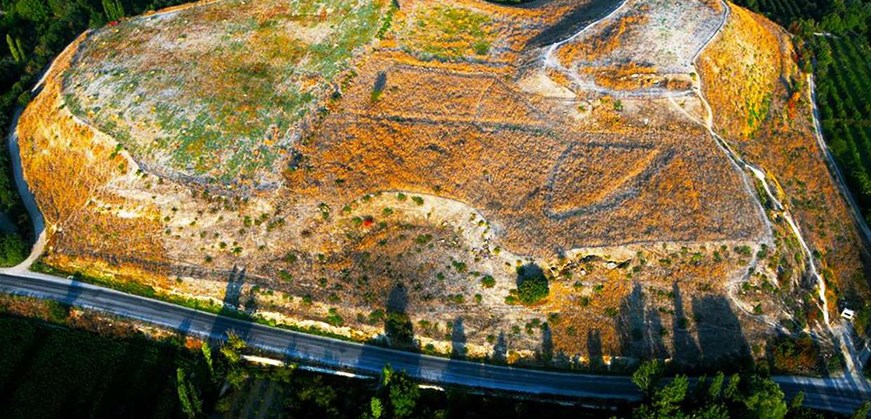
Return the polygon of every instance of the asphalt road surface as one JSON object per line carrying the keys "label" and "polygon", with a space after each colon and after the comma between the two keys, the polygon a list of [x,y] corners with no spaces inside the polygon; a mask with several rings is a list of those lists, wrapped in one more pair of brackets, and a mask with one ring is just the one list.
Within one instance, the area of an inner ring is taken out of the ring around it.
{"label": "asphalt road surface", "polygon": [[[296,360],[338,369],[376,376],[386,363],[397,370],[404,370],[414,377],[430,383],[466,386],[480,389],[562,397],[603,399],[629,401],[639,400],[641,396],[628,377],[576,374],[499,366],[428,356],[279,329],[237,319],[219,316],[159,301],[39,273],[8,271],[0,274],[0,292],[54,300],[79,307],[95,310],[178,330],[186,334],[225,340],[227,332],[232,330],[252,346]],[[848,379],[819,379],[800,377],[775,377],[789,397],[799,391],[806,393],[805,406],[849,414],[864,400],[871,399],[867,382],[853,382]]]}

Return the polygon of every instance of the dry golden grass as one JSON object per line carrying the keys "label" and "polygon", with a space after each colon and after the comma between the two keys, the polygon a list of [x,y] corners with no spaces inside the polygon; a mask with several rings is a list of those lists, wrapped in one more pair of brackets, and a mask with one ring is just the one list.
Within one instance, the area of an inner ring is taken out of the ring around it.
{"label": "dry golden grass", "polygon": [[747,138],[759,127],[759,117],[764,118],[767,111],[766,99],[770,98],[781,73],[781,42],[769,21],[765,24],[764,18],[733,5],[730,18],[717,39],[705,49],[699,60],[699,70],[706,82],[705,91],[706,97],[716,109],[713,119],[718,130],[730,137]]}
{"label": "dry golden grass", "polygon": [[[468,343],[481,355],[504,333],[512,360],[532,359],[546,337],[539,324],[549,322],[555,350],[571,357],[589,356],[588,336],[601,342],[602,355],[637,354],[625,323],[638,314],[674,309],[667,295],[675,281],[686,296],[683,310],[689,314],[691,300],[724,295],[723,283],[745,273],[749,258],[713,253],[722,246],[758,245],[765,230],[753,197],[707,131],[664,100],[620,100],[587,91],[554,99],[522,90],[517,83],[541,57],[541,51],[526,45],[579,4],[570,0],[517,8],[467,0],[403,2],[383,40],[371,43],[375,51],[354,56],[348,66],[354,71],[329,87],[335,92],[278,161],[282,183],[273,189],[245,193],[136,173],[136,164],[116,140],[76,121],[64,107],[59,82],[76,48],[61,57],[43,92],[23,114],[20,130],[25,171],[48,222],[52,248],[44,261],[53,266],[147,284],[160,291],[215,301],[225,297],[229,272],[245,268],[243,307],[288,324],[319,327],[348,336],[369,337],[383,330],[383,324],[368,317],[384,307],[399,284],[417,335],[440,349],[448,348],[454,322],[462,318]],[[263,60],[202,58],[200,72],[214,71],[199,93],[211,97],[246,88],[226,76],[233,68],[300,59],[300,42],[261,23],[290,13],[277,2],[259,4],[253,37]],[[486,54],[477,54],[464,33],[440,46],[452,56],[438,61],[408,46],[419,39],[438,44],[439,38],[412,28],[420,18],[432,19],[432,6],[463,8],[486,17],[483,34],[492,42]],[[791,169],[795,151],[769,139],[805,135],[782,124],[758,127],[760,141],[740,141],[741,150],[755,159],[770,147],[772,162],[764,162],[791,193],[829,194],[830,186],[803,192],[796,181],[824,169],[818,158]],[[602,85],[621,90],[689,87],[680,74],[655,76],[655,67],[630,63],[582,70]],[[532,307],[507,304],[505,299],[516,285],[516,266],[533,261],[551,276],[552,296]],[[731,101],[746,84],[721,77],[723,84],[705,83],[720,125],[742,132],[746,119]],[[816,225],[809,236],[823,248],[839,282],[844,285],[857,248],[851,239],[835,240]],[[749,36],[732,27],[712,49],[703,77],[734,60]],[[744,67],[755,102],[773,84]],[[627,22],[615,37],[601,39],[603,48],[621,48],[632,28]],[[247,101],[227,121],[238,125],[259,107]],[[290,19],[310,36],[324,15],[316,14],[308,21]],[[641,289],[647,306],[630,310],[623,305]],[[316,76],[294,79],[303,89],[312,88],[323,80]],[[280,133],[270,129],[261,140],[270,148],[280,140]],[[228,17],[231,8],[209,7],[209,19]],[[343,325],[327,325],[331,309],[343,318]],[[564,73],[548,72],[557,83],[570,84]],[[687,99],[686,110],[698,115],[701,106]],[[495,278],[492,289],[481,285],[486,274]],[[671,328],[671,315],[661,314],[661,325]],[[583,262],[592,253],[602,260]]]}
{"label": "dry golden grass", "polygon": [[[47,79],[42,92],[27,108],[22,115],[17,129],[25,178],[35,194],[46,221],[46,227],[52,234],[51,244],[56,252],[80,252],[86,249],[91,254],[113,260],[139,259],[160,262],[165,254],[159,238],[161,231],[153,208],[147,211],[152,216],[125,218],[97,209],[96,201],[120,208],[132,203],[125,198],[107,191],[106,185],[110,180],[131,170],[125,157],[116,151],[111,139],[76,121],[60,104],[60,77],[76,49],[75,44],[56,61],[57,71]],[[52,124],[44,124],[45,120],[51,120]]]}
{"label": "dry golden grass", "polygon": [[[748,160],[766,168],[770,176],[782,189],[785,202],[795,217],[809,246],[823,255],[819,261],[827,278],[829,307],[835,317],[837,296],[849,291],[868,296],[869,290],[864,275],[862,245],[846,204],[835,185],[828,171],[814,137],[810,104],[805,90],[790,93],[785,81],[803,77],[792,60],[792,47],[786,33],[769,20],[732,5],[732,17],[721,35],[700,57],[700,74],[704,82],[705,94],[713,107],[715,124]],[[765,110],[757,119],[748,115],[751,110]],[[792,235],[783,223],[777,226],[785,236]],[[790,101],[799,101],[798,106],[789,106]]]}

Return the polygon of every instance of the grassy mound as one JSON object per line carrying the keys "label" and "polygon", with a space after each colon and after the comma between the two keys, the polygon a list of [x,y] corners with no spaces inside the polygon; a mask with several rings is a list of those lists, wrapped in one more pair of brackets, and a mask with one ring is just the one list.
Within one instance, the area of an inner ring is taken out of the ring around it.
{"label": "grassy mound", "polygon": [[140,17],[98,30],[85,42],[73,70],[65,78],[65,100],[72,112],[115,138],[146,167],[170,176],[222,182],[264,182],[296,138],[319,101],[332,93],[331,86],[346,69],[355,50],[375,39],[388,4],[378,0],[312,0],[252,2],[224,1]]}

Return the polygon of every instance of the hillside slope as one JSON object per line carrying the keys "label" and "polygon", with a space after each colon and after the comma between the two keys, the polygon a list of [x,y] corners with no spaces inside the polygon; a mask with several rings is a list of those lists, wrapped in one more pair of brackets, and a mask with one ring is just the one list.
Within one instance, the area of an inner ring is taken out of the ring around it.
{"label": "hillside slope", "polygon": [[[41,262],[63,272],[79,272],[115,286],[150,286],[153,292],[258,316],[267,321],[324,330],[364,340],[381,335],[397,346],[512,362],[555,362],[561,366],[668,356],[689,367],[763,356],[766,340],[783,328],[820,327],[813,281],[802,280],[807,262],[754,175],[725,150],[704,123],[710,101],[714,126],[749,161],[768,170],[779,201],[786,202],[838,287],[862,291],[860,246],[846,213],[804,122],[793,123],[780,112],[806,113],[806,104],[795,107],[780,80],[795,74],[785,33],[742,9],[710,1],[681,0],[677,9],[659,0],[535,2],[519,8],[478,1],[297,0],[292,2],[223,0],[199,3],[132,19],[82,35],[58,60],[42,91],[25,112],[18,127],[25,174],[49,225],[50,247]],[[546,276],[548,297],[522,305],[524,279]],[[773,135],[788,135],[809,152],[794,156],[777,141]],[[809,196],[828,206],[816,209],[795,203]],[[830,218],[834,231],[819,224],[826,212],[845,215]],[[748,50],[754,58],[750,66],[734,67]]]}

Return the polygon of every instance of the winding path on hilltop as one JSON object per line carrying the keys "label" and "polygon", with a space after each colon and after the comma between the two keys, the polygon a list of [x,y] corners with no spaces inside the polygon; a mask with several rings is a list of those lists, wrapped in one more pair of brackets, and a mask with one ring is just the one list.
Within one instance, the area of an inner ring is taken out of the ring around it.
{"label": "winding path on hilltop", "polygon": [[[846,385],[850,383],[867,389],[871,388],[862,371],[869,354],[866,345],[861,351],[857,351],[853,342],[850,324],[839,324],[833,327],[829,312],[828,302],[826,296],[826,284],[816,267],[813,254],[802,234],[801,230],[788,208],[781,203],[773,193],[767,181],[765,171],[745,161],[732,148],[728,141],[713,130],[713,110],[702,91],[700,78],[694,91],[706,109],[705,122],[698,121],[686,112],[670,97],[670,102],[690,118],[704,125],[733,163],[749,170],[762,185],[766,194],[774,205],[773,210],[779,213],[786,221],[800,245],[807,260],[806,269],[816,281],[820,308],[823,314],[825,327],[838,342],[848,370],[844,377],[826,379],[837,385]],[[863,244],[863,251],[867,251],[866,245],[871,244],[871,232],[861,215],[859,208],[846,186],[839,168],[835,162],[823,138],[818,116],[818,108],[816,102],[815,88],[812,75],[808,75],[809,87],[809,98],[812,108],[815,138],[826,163],[830,167],[834,182],[846,200],[851,214],[860,233]],[[697,61],[704,49],[717,38],[724,27],[730,13],[730,6],[722,1],[726,13],[722,23],[716,32],[695,55],[693,63]],[[741,310],[745,310],[730,291],[730,297]],[[766,322],[776,328],[783,327],[766,319]],[[738,283],[729,283],[730,290],[736,287]],[[784,379],[790,382],[796,382],[797,377]]]}
{"label": "winding path on hilltop", "polygon": [[[278,355],[323,366],[327,372],[350,370],[368,374],[378,374],[386,363],[407,372],[412,376],[426,382],[472,387],[487,390],[564,397],[636,401],[642,396],[627,377],[578,374],[507,367],[423,355],[317,336],[270,327],[243,320],[219,316],[113,290],[26,270],[41,254],[46,241],[44,220],[24,179],[16,133],[19,110],[16,114],[8,140],[17,186],[39,237],[29,258],[17,267],[0,270],[0,292],[52,300],[177,330],[197,337],[223,340],[231,330],[244,337],[250,346]],[[805,392],[805,406],[842,413],[850,413],[865,399],[871,399],[871,389],[863,378],[850,375],[844,378],[824,379],[797,377],[774,377],[788,395]]]}

